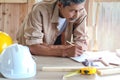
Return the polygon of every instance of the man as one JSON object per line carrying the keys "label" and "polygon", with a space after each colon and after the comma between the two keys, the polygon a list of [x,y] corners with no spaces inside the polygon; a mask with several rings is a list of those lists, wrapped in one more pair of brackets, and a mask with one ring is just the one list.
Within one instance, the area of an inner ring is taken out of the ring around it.
{"label": "man", "polygon": [[[33,55],[50,56],[70,57],[75,56],[79,56],[87,49],[86,34],[86,12],[84,7],[85,3],[85,0],[56,0],[58,1],[45,2],[41,2],[34,5],[26,20],[22,26],[24,26],[20,30],[17,36],[18,43],[28,46],[30,50]],[[71,45],[66,42],[70,41],[69,42],[73,41],[75,43]]]}

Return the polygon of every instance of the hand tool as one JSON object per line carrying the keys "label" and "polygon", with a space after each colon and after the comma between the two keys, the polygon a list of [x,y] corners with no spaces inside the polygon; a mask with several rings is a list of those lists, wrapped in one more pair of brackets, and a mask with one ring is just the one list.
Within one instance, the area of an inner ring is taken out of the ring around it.
{"label": "hand tool", "polygon": [[95,67],[82,67],[84,68],[80,68],[80,69],[73,72],[71,72],[63,76],[63,79],[69,77],[73,76],[77,74],[88,75],[96,74],[96,70],[97,71]]}

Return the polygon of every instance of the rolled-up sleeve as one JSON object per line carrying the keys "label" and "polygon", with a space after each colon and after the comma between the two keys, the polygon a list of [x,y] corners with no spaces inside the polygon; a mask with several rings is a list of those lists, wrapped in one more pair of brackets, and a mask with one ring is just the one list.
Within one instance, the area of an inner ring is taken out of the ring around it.
{"label": "rolled-up sleeve", "polygon": [[26,40],[25,43],[26,41],[26,45],[38,44],[43,43],[43,34],[44,36],[43,31],[42,25],[43,27],[42,22],[42,16],[40,10],[38,8],[40,8],[40,7],[37,8],[34,8],[33,8],[31,12],[29,14],[25,24],[24,33],[25,33],[24,36]]}

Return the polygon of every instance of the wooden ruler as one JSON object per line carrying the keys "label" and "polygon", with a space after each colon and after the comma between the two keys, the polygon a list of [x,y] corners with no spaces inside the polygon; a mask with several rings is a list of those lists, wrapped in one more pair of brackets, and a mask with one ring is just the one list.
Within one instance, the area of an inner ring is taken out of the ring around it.
{"label": "wooden ruler", "polygon": [[44,67],[43,66],[42,71],[72,71],[79,70],[79,69],[84,67],[85,66],[81,67]]}

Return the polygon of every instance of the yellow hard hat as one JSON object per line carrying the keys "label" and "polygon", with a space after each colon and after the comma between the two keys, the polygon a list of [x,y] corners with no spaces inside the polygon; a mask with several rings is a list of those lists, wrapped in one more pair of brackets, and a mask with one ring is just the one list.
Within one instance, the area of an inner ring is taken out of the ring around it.
{"label": "yellow hard hat", "polygon": [[12,39],[7,33],[0,31],[0,55],[4,48],[5,48],[13,43]]}

